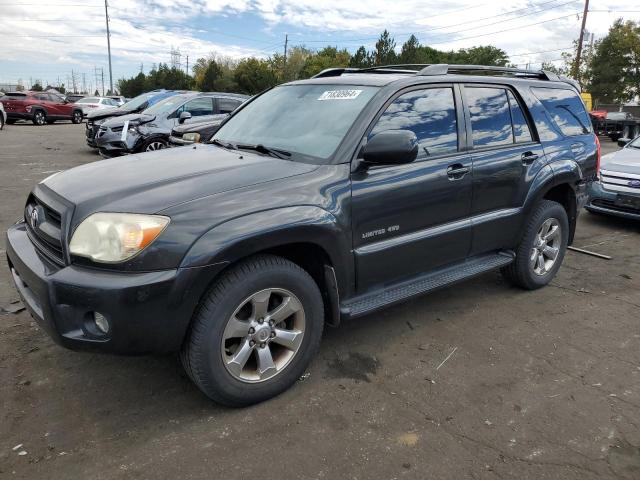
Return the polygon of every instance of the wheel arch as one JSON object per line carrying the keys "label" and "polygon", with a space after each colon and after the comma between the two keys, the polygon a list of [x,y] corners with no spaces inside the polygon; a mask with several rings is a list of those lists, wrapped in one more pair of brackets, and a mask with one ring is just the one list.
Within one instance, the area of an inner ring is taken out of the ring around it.
{"label": "wheel arch", "polygon": [[350,257],[350,235],[346,235],[334,216],[329,212],[319,207],[311,206],[296,206],[263,211],[232,219],[209,230],[193,244],[183,259],[180,268],[187,268],[224,263],[224,267],[216,272],[211,278],[206,280],[207,287],[203,293],[228,269],[247,258],[261,254],[273,254],[289,260],[301,267],[310,274],[320,289],[324,300],[327,323],[334,325],[339,324],[339,297],[350,289],[349,279],[353,277],[353,261]]}

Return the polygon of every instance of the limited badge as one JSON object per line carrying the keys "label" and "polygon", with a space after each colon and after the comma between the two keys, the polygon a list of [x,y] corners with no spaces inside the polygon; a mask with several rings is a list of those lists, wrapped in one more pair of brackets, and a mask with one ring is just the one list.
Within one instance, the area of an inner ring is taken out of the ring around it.
{"label": "limited badge", "polygon": [[321,101],[328,100],[352,100],[358,97],[362,90],[353,89],[345,90],[338,90],[326,91],[317,99]]}

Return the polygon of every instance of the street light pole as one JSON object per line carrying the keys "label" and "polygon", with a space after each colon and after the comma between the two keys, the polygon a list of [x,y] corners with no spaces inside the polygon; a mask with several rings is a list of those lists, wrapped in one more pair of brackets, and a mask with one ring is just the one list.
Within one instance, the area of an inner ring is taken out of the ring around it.
{"label": "street light pole", "polygon": [[110,37],[109,21],[108,8],[108,2],[109,1],[105,0],[105,13],[106,25],[107,35],[108,51],[109,69],[110,91],[113,96],[113,91],[112,68],[111,58]]}

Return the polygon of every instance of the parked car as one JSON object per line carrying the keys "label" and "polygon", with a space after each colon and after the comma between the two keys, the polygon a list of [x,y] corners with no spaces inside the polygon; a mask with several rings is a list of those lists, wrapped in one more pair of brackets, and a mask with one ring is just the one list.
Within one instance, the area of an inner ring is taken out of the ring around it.
{"label": "parked car", "polygon": [[7,119],[7,115],[4,109],[2,102],[0,102],[0,130],[2,130],[3,129],[5,124],[6,124]]}
{"label": "parked car", "polygon": [[224,93],[205,93],[189,92],[167,98],[150,107],[138,114],[127,115],[105,121],[100,127],[95,140],[101,155],[108,157],[145,151],[151,151],[166,148],[169,144],[169,136],[175,125],[186,124],[217,118],[223,112],[228,112],[232,105],[236,107],[242,104],[248,97],[243,95]]}
{"label": "parked car", "polygon": [[110,96],[107,98],[109,98],[115,101],[118,107],[119,106],[123,105],[127,101],[124,96]]}
{"label": "parked car", "polygon": [[631,219],[640,220],[640,136],[628,142],[621,150],[603,156],[598,181],[591,184],[589,193],[591,198],[585,208],[592,213],[611,215]]}
{"label": "parked car", "polygon": [[86,95],[82,94],[66,94],[64,97],[68,102],[73,103],[74,103],[81,99],[86,97]]}
{"label": "parked car", "polygon": [[116,101],[106,97],[85,97],[75,102],[75,104],[81,107],[85,118],[89,112],[102,110],[109,109],[120,106]]}
{"label": "parked car", "polygon": [[626,138],[628,141],[638,135],[640,135],[640,119],[635,118],[630,112],[605,112],[603,116],[602,111],[592,111],[590,115],[596,134],[603,136],[608,136],[612,141],[616,142],[621,138]]}
{"label": "parked car", "polygon": [[171,96],[186,92],[184,91],[155,90],[150,92],[139,95],[123,105],[118,107],[90,112],[87,116],[85,135],[87,144],[91,147],[97,149],[95,138],[98,132],[100,125],[110,118],[137,113],[142,111],[160,101]]}
{"label": "parked car", "polygon": [[70,120],[76,124],[82,122],[82,110],[76,104],[69,102],[62,97],[52,93],[33,91],[25,92],[11,92],[0,98],[0,102],[4,103],[4,108],[7,114],[7,123],[12,124],[19,120],[28,120],[32,121],[34,125],[40,125],[51,124],[58,120]]}
{"label": "parked car", "polygon": [[170,146],[183,146],[195,143],[207,143],[219,128],[228,115],[224,114],[207,121],[194,123],[180,124],[173,128],[169,139]]}
{"label": "parked car", "polygon": [[[65,347],[116,353],[181,352],[182,363],[194,383],[211,399],[234,406],[263,401],[287,389],[304,373],[319,346],[324,325],[360,316],[500,267],[507,280],[527,290],[541,288],[553,279],[574,236],[577,215],[586,202],[589,185],[597,176],[600,149],[578,91],[553,73],[495,67],[430,65],[417,72],[397,68],[331,69],[311,78],[275,87],[241,105],[216,133],[211,144],[165,150],[86,164],[53,176],[36,185],[25,205],[24,220],[8,228],[6,247],[10,270],[26,307],[46,331]],[[209,98],[191,95],[168,98],[178,115],[187,102]],[[158,120],[168,111],[163,107],[156,110]]]}

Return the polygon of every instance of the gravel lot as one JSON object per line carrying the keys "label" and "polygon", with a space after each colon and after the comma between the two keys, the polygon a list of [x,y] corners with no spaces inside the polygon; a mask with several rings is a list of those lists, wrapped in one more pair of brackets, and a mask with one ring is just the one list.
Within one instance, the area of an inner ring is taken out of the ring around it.
{"label": "gravel lot", "polygon": [[[463,478],[571,479],[640,478],[640,225],[596,216],[584,212],[579,221],[575,245],[613,256],[609,261],[569,252],[553,285],[531,293],[505,285],[497,272],[326,331],[321,350],[306,379],[274,400],[249,408],[232,410],[213,405],[188,381],[175,357],[117,357],[66,351],[52,342],[25,312],[0,315],[0,477],[29,479],[196,478],[328,479]],[[83,125],[61,124],[39,127],[28,124],[9,125],[0,134],[0,226],[3,231],[21,215],[24,201],[33,184],[55,171],[100,159],[83,142]],[[0,307],[17,298],[4,258],[4,243],[0,241]],[[606,151],[615,148],[611,142],[603,142]]]}

